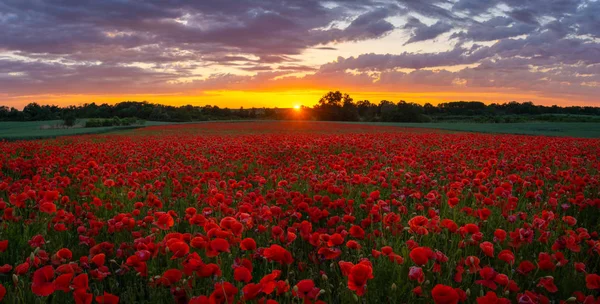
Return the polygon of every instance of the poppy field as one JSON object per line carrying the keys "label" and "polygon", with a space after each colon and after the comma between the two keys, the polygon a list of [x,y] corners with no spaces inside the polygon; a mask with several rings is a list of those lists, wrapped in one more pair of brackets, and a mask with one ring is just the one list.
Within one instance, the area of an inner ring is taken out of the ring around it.
{"label": "poppy field", "polygon": [[49,140],[0,142],[0,302],[5,303],[449,303],[600,303],[600,139],[461,133],[424,129],[317,122],[242,122],[148,127],[119,134],[75,136]]}

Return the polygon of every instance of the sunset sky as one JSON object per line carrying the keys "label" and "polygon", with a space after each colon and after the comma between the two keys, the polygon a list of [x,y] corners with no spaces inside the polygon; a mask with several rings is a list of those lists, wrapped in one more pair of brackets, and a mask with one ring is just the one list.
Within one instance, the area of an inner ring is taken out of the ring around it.
{"label": "sunset sky", "polygon": [[320,1],[316,0],[263,0],[137,1],[115,0],[89,1],[81,0],[59,1],[0,0],[0,105],[21,108],[29,102],[63,105],[141,100],[174,105],[214,105],[232,107],[291,107],[297,105],[313,106],[326,91],[339,90],[350,93],[355,100],[368,99],[375,103],[383,99],[435,103],[457,100],[480,100],[485,102],[532,101],[537,104],[580,105],[600,106],[600,1],[582,0],[365,0]]}

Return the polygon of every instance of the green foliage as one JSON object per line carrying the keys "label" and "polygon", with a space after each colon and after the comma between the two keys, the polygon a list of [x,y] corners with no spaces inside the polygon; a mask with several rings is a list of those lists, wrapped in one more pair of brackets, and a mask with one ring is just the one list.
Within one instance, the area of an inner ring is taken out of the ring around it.
{"label": "green foliage", "polygon": [[266,108],[246,108],[232,109],[215,106],[196,106],[188,105],[177,107],[145,102],[125,101],[114,105],[93,103],[62,108],[54,105],[40,105],[36,103],[30,103],[22,110],[0,106],[0,121],[21,121],[66,120],[71,114],[77,119],[97,119],[85,125],[90,127],[132,125],[137,123],[123,121],[127,119],[173,122],[183,122],[217,120],[247,120],[259,119],[282,120],[288,119],[297,120],[356,121],[383,122],[443,122],[447,121],[509,123],[531,121],[566,122],[600,122],[600,107],[585,107],[575,106],[565,107],[536,105],[531,102],[520,103],[515,101],[501,104],[494,103],[487,105],[479,101],[459,101],[442,103],[436,106],[429,103],[423,105],[402,100],[398,102],[383,100],[377,103],[366,100],[354,101],[350,95],[339,91],[332,91],[325,94],[314,107],[303,107],[299,112],[292,109]]}

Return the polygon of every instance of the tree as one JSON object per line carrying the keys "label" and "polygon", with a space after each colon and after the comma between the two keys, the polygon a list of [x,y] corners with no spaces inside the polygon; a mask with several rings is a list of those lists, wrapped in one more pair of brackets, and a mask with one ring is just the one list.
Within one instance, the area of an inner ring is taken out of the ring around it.
{"label": "tree", "polygon": [[71,127],[75,125],[77,119],[74,113],[70,112],[66,114],[63,119],[63,124],[68,127]]}

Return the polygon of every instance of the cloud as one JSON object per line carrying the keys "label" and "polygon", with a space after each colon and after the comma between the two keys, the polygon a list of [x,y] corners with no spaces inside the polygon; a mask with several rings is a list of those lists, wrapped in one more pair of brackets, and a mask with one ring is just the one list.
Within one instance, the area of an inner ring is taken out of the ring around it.
{"label": "cloud", "polygon": [[232,89],[267,89],[323,87],[327,85],[392,90],[402,88],[472,90],[517,90],[545,96],[563,96],[592,101],[598,93],[600,54],[600,1],[582,0],[238,0],[169,1],[93,0],[69,1],[2,0],[0,6],[0,90],[4,97],[43,94],[113,94],[201,92],[205,90]]}
{"label": "cloud", "polygon": [[442,21],[439,21],[429,27],[417,19],[411,16],[408,21],[404,28],[412,31],[412,34],[410,38],[404,45],[408,44],[426,40],[433,39],[444,33],[445,33],[453,29],[453,26],[449,24]]}

